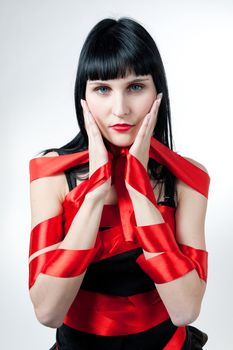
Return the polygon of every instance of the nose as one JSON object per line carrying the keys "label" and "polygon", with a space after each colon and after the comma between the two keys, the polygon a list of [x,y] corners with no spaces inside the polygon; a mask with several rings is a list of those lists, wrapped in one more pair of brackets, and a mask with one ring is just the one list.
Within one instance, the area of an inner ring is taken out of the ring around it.
{"label": "nose", "polygon": [[112,107],[112,114],[119,117],[123,117],[126,115],[128,115],[130,110],[126,100],[125,96],[122,95],[124,94],[118,94],[114,97]]}

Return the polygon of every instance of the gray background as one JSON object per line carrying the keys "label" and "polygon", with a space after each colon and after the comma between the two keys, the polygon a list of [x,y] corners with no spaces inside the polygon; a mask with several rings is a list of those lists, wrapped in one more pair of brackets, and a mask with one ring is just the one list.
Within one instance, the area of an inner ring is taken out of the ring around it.
{"label": "gray background", "polygon": [[224,0],[214,1],[189,0],[115,1],[34,0],[8,1],[0,1],[1,70],[0,75],[1,103],[0,109],[1,127],[1,230],[0,261],[1,271],[1,302],[0,309],[1,349],[47,350],[54,343],[55,331],[42,325],[36,320],[28,292],[28,253],[30,232],[29,177],[28,162],[42,149],[49,147],[58,147],[71,140],[78,131],[73,100],[73,90],[78,57],[83,43],[90,29],[100,20],[106,17],[130,16],[144,25],[154,38],[160,50],[166,70],[171,99],[172,117],[176,150],[181,154],[195,159],[206,166],[211,176],[211,183],[206,228],[207,245],[209,253],[209,281],[200,316],[194,324],[209,334],[208,350],[232,349],[231,331],[232,325],[232,229],[233,225],[232,214],[232,120],[233,116],[232,99],[233,62],[232,35],[233,2]]}

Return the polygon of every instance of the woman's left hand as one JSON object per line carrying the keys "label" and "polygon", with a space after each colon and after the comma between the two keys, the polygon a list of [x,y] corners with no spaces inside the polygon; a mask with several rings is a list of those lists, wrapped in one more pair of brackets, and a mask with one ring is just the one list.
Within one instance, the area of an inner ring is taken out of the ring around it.
{"label": "woman's left hand", "polygon": [[159,93],[151,108],[151,109],[147,115],[145,116],[141,126],[132,145],[129,149],[129,153],[133,155],[135,157],[142,163],[146,170],[147,170],[148,160],[149,162],[149,156],[150,142],[157,119],[158,113],[159,108],[162,97],[162,93]]}

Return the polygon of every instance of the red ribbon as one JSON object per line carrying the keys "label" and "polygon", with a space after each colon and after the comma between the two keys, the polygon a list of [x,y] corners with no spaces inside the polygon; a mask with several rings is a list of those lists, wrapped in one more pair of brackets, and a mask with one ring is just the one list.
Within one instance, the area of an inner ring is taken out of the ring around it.
{"label": "red ribbon", "polygon": [[195,270],[196,269],[199,276],[202,280],[207,281],[208,267],[208,252],[204,250],[200,249],[193,248],[193,247],[182,244],[179,244],[180,249],[182,253],[189,257],[193,262],[195,266]]}
{"label": "red ribbon", "polygon": [[[39,224],[33,229],[30,247],[30,255],[38,250],[44,248],[61,240],[61,235],[67,233],[74,216],[80,207],[87,193],[93,190],[111,176],[117,192],[120,223],[118,232],[112,229],[112,233],[117,232],[115,242],[113,245],[114,240],[105,244],[104,231],[98,233],[95,249],[95,253],[91,254],[90,259],[77,271],[71,274],[76,275],[82,272],[90,262],[128,250],[138,246],[138,241],[134,231],[136,223],[132,203],[125,185],[125,180],[147,197],[160,211],[165,221],[174,229],[174,224],[172,220],[173,209],[168,212],[164,210],[163,206],[157,206],[156,200],[148,180],[148,174],[140,162],[130,154],[128,148],[122,148],[118,154],[108,153],[109,161],[103,166],[96,170],[89,179],[84,181],[70,192],[66,197],[63,204],[66,209],[63,214],[63,224],[60,214]],[[158,319],[158,307],[154,312],[142,313],[140,307],[140,302],[137,295],[128,298],[99,295],[97,299],[89,299],[87,293],[80,290],[66,317],[65,322],[73,327],[87,332],[92,330],[96,335],[106,331],[105,335],[118,334],[128,334],[150,328],[151,325],[163,321]],[[152,137],[149,155],[159,163],[165,166],[179,179],[206,197],[208,197],[208,191],[210,179],[208,174]],[[57,157],[39,157],[30,160],[30,182],[42,177],[51,176],[63,172],[71,167],[89,162],[88,151],[84,151]],[[67,272],[65,267],[66,261],[62,258],[69,253],[61,252],[57,249],[55,253],[59,255],[55,260],[62,262],[55,266],[52,262],[54,252],[42,254],[31,261],[31,267],[32,281],[46,266],[46,271],[51,271],[59,277],[66,276]],[[179,327],[170,341],[163,350],[177,350],[181,348],[185,338],[185,327]],[[192,255],[193,261],[199,258],[199,254],[183,246],[184,251]],[[78,313],[76,308],[85,308],[90,303],[90,309],[87,318],[83,312]],[[143,293],[142,299],[145,304],[151,306],[145,297],[147,293]],[[105,306],[110,319],[106,319],[106,313],[100,313]],[[125,313],[127,322],[123,324],[122,312]],[[114,304],[116,308],[114,312],[107,308]],[[201,270],[200,264],[194,262],[197,269]],[[58,228],[50,236],[53,226]],[[134,317],[140,309],[139,319]],[[126,306],[126,300],[131,302]],[[119,319],[119,325],[114,321]],[[76,258],[72,254],[71,260]],[[122,302],[123,309],[119,308]],[[51,260],[47,259],[51,254]],[[205,260],[204,254],[201,260]]]}
{"label": "red ribbon", "polygon": [[[92,175],[89,180],[83,181],[78,187],[78,191],[75,192],[76,198],[77,206],[81,205],[86,193],[94,189],[108,179],[111,174],[111,163],[112,165],[112,180],[115,185],[118,197],[118,203],[123,231],[126,241],[135,241],[133,227],[136,223],[132,203],[125,185],[125,179],[137,190],[146,195],[151,202],[156,205],[156,200],[152,188],[148,183],[146,176],[148,176],[144,167],[136,158],[129,153],[129,149],[126,147],[120,149],[118,155],[113,158],[113,154],[109,152],[109,160],[106,164],[95,171]],[[201,169],[185,159],[155,139],[151,137],[150,156],[164,165],[177,177],[205,196],[208,197],[208,192],[210,179],[208,174]],[[58,157],[40,157],[30,160],[30,182],[41,177],[50,176],[63,171],[69,167],[88,162],[88,151],[84,151],[68,155],[62,155]]]}
{"label": "red ribbon", "polygon": [[176,279],[193,270],[195,267],[193,263],[189,258],[182,254],[176,251],[175,253],[170,251],[153,257],[146,260],[144,254],[142,254],[138,257],[136,261],[140,266],[150,277],[156,284],[166,283],[175,279]]}
{"label": "red ribbon", "polygon": [[[195,189],[206,197],[208,197],[209,184],[210,180],[209,175],[201,169],[164,145],[154,138],[152,136],[150,146],[149,155],[150,157],[168,168],[176,177],[184,182],[191,187]],[[58,157],[39,157],[31,159],[29,164],[30,170],[30,181],[36,180],[38,178],[54,175],[76,165],[87,163],[89,159],[88,151],[84,151],[66,155],[61,155]],[[109,152],[110,162],[112,158],[112,154]],[[125,155],[125,148],[121,154]]]}
{"label": "red ribbon", "polygon": [[74,302],[68,312],[64,320],[64,323],[75,329],[94,334],[105,336],[114,336],[131,334],[144,331],[159,324],[169,318],[167,311],[156,290],[125,297],[126,296],[115,296],[99,293],[92,292],[80,289],[78,294]]}
{"label": "red ribbon", "polygon": [[[171,228],[168,223],[164,222],[164,223],[155,224],[144,226],[137,226],[135,229],[135,233],[137,237],[137,238],[144,250],[148,252],[157,252],[172,251],[177,244],[175,240],[174,234]],[[177,245],[177,249],[178,251],[178,247]]]}

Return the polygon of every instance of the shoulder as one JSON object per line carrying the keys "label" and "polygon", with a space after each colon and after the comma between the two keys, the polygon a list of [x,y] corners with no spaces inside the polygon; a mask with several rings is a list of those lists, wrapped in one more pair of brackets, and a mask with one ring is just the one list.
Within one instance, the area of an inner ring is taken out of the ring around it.
{"label": "shoulder", "polygon": [[[193,197],[194,196],[200,196],[200,194],[185,183],[182,180],[178,179],[177,178],[176,182],[177,198],[178,200],[185,196]],[[182,157],[185,159],[208,174],[207,168],[204,165],[197,161],[191,158],[187,157]]]}
{"label": "shoulder", "polygon": [[[67,178],[64,172],[61,173],[50,177],[52,182],[53,180],[55,184],[59,195],[60,200],[61,198],[62,203],[63,201],[70,190],[69,187],[68,183]],[[51,151],[42,156],[45,157],[49,157],[60,156],[60,154],[56,151]],[[76,185],[78,185],[83,181],[76,177]]]}
{"label": "shoulder", "polygon": [[59,156],[58,152],[56,151],[51,151],[47,153],[42,156],[43,157],[50,157]]}
{"label": "shoulder", "polygon": [[[69,190],[66,178],[65,173],[62,173],[58,174],[43,178],[38,180],[39,181],[41,181],[46,188],[56,194],[60,201],[63,202],[64,199]],[[49,151],[49,152],[41,156],[44,158],[47,157],[52,157],[59,156],[59,153],[56,151]]]}
{"label": "shoulder", "polygon": [[202,170],[206,172],[208,175],[208,172],[205,166],[199,162],[193,159],[186,157],[184,157],[184,158],[201,169]]}

